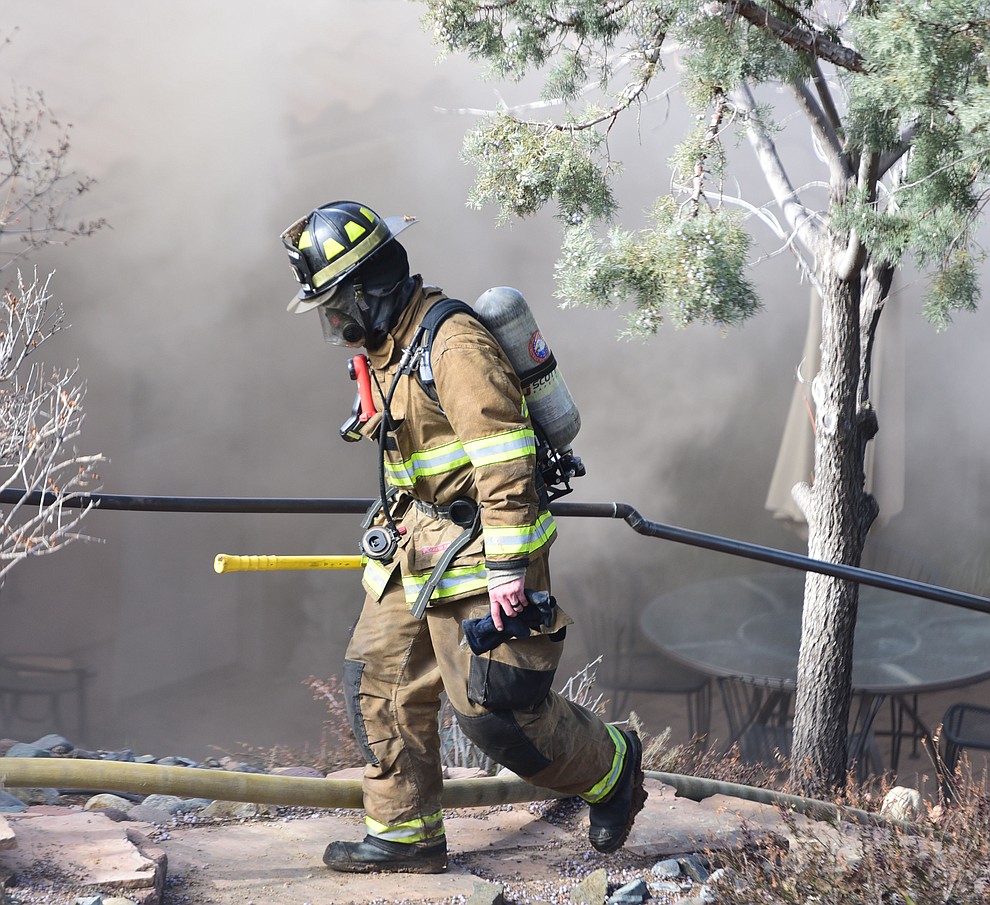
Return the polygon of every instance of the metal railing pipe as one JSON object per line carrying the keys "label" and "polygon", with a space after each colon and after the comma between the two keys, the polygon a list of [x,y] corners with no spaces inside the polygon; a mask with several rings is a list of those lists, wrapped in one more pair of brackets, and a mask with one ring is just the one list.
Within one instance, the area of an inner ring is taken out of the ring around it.
{"label": "metal railing pipe", "polygon": [[[648,520],[629,504],[620,502],[586,503],[557,500],[549,507],[556,516],[605,518],[625,521],[638,534],[802,571],[809,571],[990,614],[990,598],[849,565],[832,563],[779,549]],[[237,513],[363,514],[373,502],[370,498],[280,498],[147,496],[84,493],[68,496],[61,502],[65,507],[82,508],[90,506],[105,510]],[[0,491],[0,504],[52,505],[58,500],[54,494],[8,488]]]}

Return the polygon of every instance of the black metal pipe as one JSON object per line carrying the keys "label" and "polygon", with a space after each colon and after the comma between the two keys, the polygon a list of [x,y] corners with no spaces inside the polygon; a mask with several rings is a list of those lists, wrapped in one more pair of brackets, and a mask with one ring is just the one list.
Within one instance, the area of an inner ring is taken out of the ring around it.
{"label": "black metal pipe", "polygon": [[[783,550],[647,520],[632,505],[617,502],[595,503],[554,501],[549,508],[558,516],[622,519],[638,534],[803,571],[810,571],[989,614],[990,599],[923,582],[847,565],[831,563]],[[363,514],[373,502],[368,498],[224,498],[117,495],[94,493],[67,496],[61,505],[76,508],[91,506],[106,510],[237,513]],[[57,501],[56,495],[35,491],[27,494],[23,489],[9,488],[0,491],[0,504],[51,505]]]}
{"label": "black metal pipe", "polygon": [[[62,505],[69,508],[83,508],[90,506],[105,510],[151,511],[164,512],[262,513],[364,514],[372,501],[364,498],[274,498],[194,497],[119,495],[99,493],[79,493],[63,498]],[[15,504],[21,502],[33,506],[54,504],[57,500],[55,495],[38,491],[27,493],[21,489],[9,488],[0,491],[0,504]]]}
{"label": "black metal pipe", "polygon": [[990,599],[980,596],[853,566],[831,563],[802,555],[764,546],[672,526],[646,520],[630,505],[617,503],[615,517],[624,519],[637,533],[794,569],[814,572],[957,606],[984,613],[990,614]]}

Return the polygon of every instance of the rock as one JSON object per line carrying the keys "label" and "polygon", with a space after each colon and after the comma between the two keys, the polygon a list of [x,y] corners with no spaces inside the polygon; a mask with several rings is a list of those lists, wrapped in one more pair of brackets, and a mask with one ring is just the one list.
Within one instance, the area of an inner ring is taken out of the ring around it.
{"label": "rock", "polygon": [[61,798],[57,790],[48,788],[19,788],[13,787],[6,790],[13,796],[28,805],[57,805],[61,803]]}
{"label": "rock", "polygon": [[93,896],[80,896],[75,898],[72,905],[104,905],[104,898],[100,895]]}
{"label": "rock", "polygon": [[50,757],[51,753],[47,749],[38,747],[34,745],[18,742],[7,750],[5,757],[12,757],[33,758]]}
{"label": "rock", "polygon": [[166,812],[171,815],[175,815],[184,809],[185,799],[178,796],[161,794],[150,794],[143,799],[141,805],[147,807],[161,810]]}
{"label": "rock", "polygon": [[737,889],[742,889],[746,886],[734,870],[723,868],[718,868],[712,872],[708,879],[701,889],[699,895],[702,901],[710,904],[720,901],[723,897],[723,891],[733,887]]}
{"label": "rock", "polygon": [[695,854],[682,859],[680,863],[683,873],[697,883],[705,883],[709,877],[709,871],[699,858]]}
{"label": "rock", "polygon": [[116,808],[111,807],[100,809],[100,813],[105,817],[115,822],[120,822],[127,821],[131,819],[141,819],[139,818],[131,818],[127,812]]}
{"label": "rock", "polygon": [[110,761],[129,762],[135,762],[135,757],[134,752],[130,749],[125,749],[115,752],[101,752],[100,756],[102,760]]}
{"label": "rock", "polygon": [[63,756],[74,749],[74,744],[61,735],[55,734],[48,734],[32,743],[36,747],[47,750],[51,753],[56,755]]}
{"label": "rock", "polygon": [[231,772],[260,773],[264,773],[264,770],[250,763],[229,756],[225,756],[219,760],[220,767],[225,770]]}
{"label": "rock", "polygon": [[608,905],[643,905],[651,895],[645,881],[640,878],[627,884],[619,889],[611,896],[607,900]]}
{"label": "rock", "polygon": [[122,897],[103,898],[103,905],[138,905],[133,899]]}
{"label": "rock", "polygon": [[466,900],[465,905],[505,905],[504,892],[504,887],[500,884],[492,883],[484,880],[480,880],[475,882],[474,888],[470,897]]}
{"label": "rock", "polygon": [[166,766],[196,767],[198,765],[196,761],[186,758],[170,755],[158,759],[153,761],[159,765]]}
{"label": "rock", "polygon": [[681,873],[681,867],[680,862],[676,859],[666,859],[655,863],[651,870],[652,874],[662,880],[673,880],[678,878]]}
{"label": "rock", "polygon": [[880,815],[888,819],[903,821],[917,821],[923,814],[922,800],[919,790],[896,786],[891,788],[884,798],[880,808]]}
{"label": "rock", "polygon": [[1,789],[0,790],[0,813],[6,812],[9,813],[22,811],[26,809],[27,805],[17,797]]}
{"label": "rock", "polygon": [[583,881],[570,890],[570,902],[574,905],[604,905],[608,894],[607,874],[605,869],[598,869],[593,872]]}
{"label": "rock", "polygon": [[[0,851],[17,847],[17,841],[15,833],[1,813],[0,814]],[[6,880],[9,875],[4,867],[0,866],[0,892],[6,884]]]}
{"label": "rock", "polygon": [[120,796],[109,793],[100,793],[88,799],[83,806],[83,810],[90,811],[110,808],[128,813],[134,805],[132,802]]}
{"label": "rock", "polygon": [[204,818],[251,818],[261,816],[273,816],[276,812],[275,808],[269,805],[246,802],[214,801],[207,807],[202,812]]}
{"label": "rock", "polygon": [[126,815],[127,819],[137,821],[159,825],[171,823],[174,815],[163,809],[142,804],[138,804],[130,808]]}
{"label": "rock", "polygon": [[140,803],[146,807],[168,812],[173,817],[177,814],[187,814],[193,811],[201,811],[213,804],[213,798],[181,798],[177,795],[150,795]]}

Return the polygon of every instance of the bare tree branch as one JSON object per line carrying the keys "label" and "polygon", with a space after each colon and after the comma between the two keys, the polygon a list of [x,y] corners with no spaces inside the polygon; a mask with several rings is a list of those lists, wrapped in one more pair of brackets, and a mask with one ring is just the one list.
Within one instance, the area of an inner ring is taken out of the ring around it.
{"label": "bare tree branch", "polygon": [[826,78],[821,68],[820,61],[815,59],[812,66],[812,81],[815,87],[823,111],[836,137],[837,144],[841,145],[843,141],[843,128],[842,121]]}
{"label": "bare tree branch", "polygon": [[78,367],[64,371],[49,369],[31,356],[62,327],[61,310],[50,311],[49,279],[26,284],[19,273],[17,289],[6,292],[0,304],[0,488],[23,487],[29,492],[43,491],[43,502],[35,506],[21,502],[0,513],[0,579],[26,557],[48,554],[72,542],[88,538],[79,532],[79,524],[93,506],[64,507],[66,501],[93,490],[97,467],[104,459],[99,455],[80,455],[74,445],[81,433],[85,384],[78,379]]}
{"label": "bare tree branch", "polygon": [[767,10],[752,0],[724,0],[729,13],[745,19],[755,26],[772,34],[785,44],[847,70],[861,73],[866,72],[866,61],[858,52],[826,37],[822,33],[811,28],[800,28],[791,23],[773,15]]}
{"label": "bare tree branch", "polygon": [[74,238],[90,234],[105,225],[102,219],[69,226],[65,215],[67,202],[90,189],[93,180],[76,175],[68,166],[70,127],[60,124],[40,92],[14,90],[6,102],[0,105],[0,242],[9,238],[17,239],[15,243],[5,243],[0,251],[0,271],[42,246],[70,241]]}
{"label": "bare tree branch", "polygon": [[899,143],[896,147],[884,153],[879,162],[879,174],[881,178],[900,162],[910,150],[918,130],[918,123],[913,123],[902,131]]}
{"label": "bare tree branch", "polygon": [[851,177],[848,158],[843,152],[840,140],[823,109],[812,94],[804,82],[796,82],[791,84],[796,98],[818,139],[834,182],[838,182]]}
{"label": "bare tree branch", "polygon": [[732,100],[737,109],[747,114],[747,136],[756,154],[768,184],[792,231],[807,253],[811,252],[821,234],[821,226],[817,223],[814,212],[801,203],[779,156],[775,143],[767,133],[755,112],[756,104],[750,88],[745,84],[733,93]]}

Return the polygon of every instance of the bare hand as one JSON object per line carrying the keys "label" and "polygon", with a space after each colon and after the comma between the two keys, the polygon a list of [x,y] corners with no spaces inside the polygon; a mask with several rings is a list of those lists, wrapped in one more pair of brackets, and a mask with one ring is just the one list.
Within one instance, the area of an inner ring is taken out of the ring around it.
{"label": "bare hand", "polygon": [[525,577],[520,578],[490,590],[490,609],[493,622],[497,631],[502,631],[504,626],[503,619],[503,613],[507,616],[518,616],[529,602],[524,594],[525,582]]}

